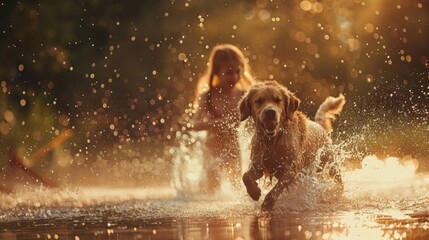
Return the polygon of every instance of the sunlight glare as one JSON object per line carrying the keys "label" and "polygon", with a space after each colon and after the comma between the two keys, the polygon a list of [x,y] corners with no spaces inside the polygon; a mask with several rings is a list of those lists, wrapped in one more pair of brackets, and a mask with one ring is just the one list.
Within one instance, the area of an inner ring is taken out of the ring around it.
{"label": "sunlight glare", "polygon": [[418,161],[409,157],[404,157],[402,160],[396,157],[389,157],[384,160],[380,159],[376,155],[371,155],[365,157],[362,161],[362,168],[354,171],[346,172],[344,177],[349,181],[364,182],[391,182],[407,180],[411,179],[415,175],[418,165]]}

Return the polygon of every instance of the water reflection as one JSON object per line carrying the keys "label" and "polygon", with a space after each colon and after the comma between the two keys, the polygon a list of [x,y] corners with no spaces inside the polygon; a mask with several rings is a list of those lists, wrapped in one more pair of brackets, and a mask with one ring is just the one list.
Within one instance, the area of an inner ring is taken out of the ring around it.
{"label": "water reflection", "polygon": [[66,220],[53,220],[47,221],[11,223],[1,226],[0,239],[73,239],[77,240],[92,239],[229,239],[233,240],[246,239],[376,239],[427,239],[429,235],[429,215],[410,216],[406,219],[396,219],[389,216],[381,216],[348,212],[340,216],[319,216],[300,214],[291,214],[284,216],[253,216],[249,215],[238,218],[159,219],[149,220],[128,220],[115,222],[106,220],[100,221],[86,221],[82,219]]}
{"label": "water reflection", "polygon": [[[59,189],[37,188],[16,189],[13,193],[0,195],[0,239],[165,239],[358,239],[429,239],[429,215],[427,208],[429,201],[429,173],[415,173],[415,166],[411,175],[407,171],[407,163],[415,163],[409,159],[394,161],[383,161],[371,157],[361,169],[345,172],[345,190],[342,196],[334,199],[317,197],[329,192],[310,190],[323,187],[322,183],[311,177],[297,185],[296,191],[288,191],[287,198],[280,200],[278,205],[270,215],[257,213],[260,209],[260,202],[251,201],[243,189],[237,192],[226,191],[215,195],[196,195],[188,198],[175,195],[175,189],[169,187],[137,188],[114,188],[88,187]],[[395,180],[382,177],[385,169],[400,169],[405,174]]]}

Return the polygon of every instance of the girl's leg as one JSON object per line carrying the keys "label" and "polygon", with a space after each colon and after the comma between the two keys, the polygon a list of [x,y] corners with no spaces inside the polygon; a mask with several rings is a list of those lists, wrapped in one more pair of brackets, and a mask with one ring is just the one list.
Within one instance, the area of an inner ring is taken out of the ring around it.
{"label": "girl's leg", "polygon": [[213,194],[215,193],[220,189],[221,183],[220,167],[218,161],[210,152],[206,151],[204,154],[203,165],[203,170],[205,171],[204,186],[203,188],[205,192],[210,193],[208,194]]}
{"label": "girl's leg", "polygon": [[226,155],[225,158],[227,160],[224,160],[222,166],[223,170],[226,174],[232,186],[235,190],[238,190],[242,185],[241,178],[241,157],[239,152],[232,152]]}

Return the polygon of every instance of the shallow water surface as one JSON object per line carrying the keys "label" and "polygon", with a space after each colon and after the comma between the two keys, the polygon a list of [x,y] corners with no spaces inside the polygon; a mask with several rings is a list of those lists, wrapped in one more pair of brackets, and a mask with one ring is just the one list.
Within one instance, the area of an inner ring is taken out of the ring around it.
{"label": "shallow water surface", "polygon": [[[244,192],[219,194],[215,196],[177,197],[172,189],[120,189],[84,188],[76,190],[40,190],[32,193],[27,191],[19,196],[2,197],[2,203],[10,201],[8,205],[3,204],[0,216],[0,239],[425,239],[429,238],[429,215],[426,210],[429,199],[426,192],[429,179],[429,174],[419,174],[407,183],[398,184],[376,188],[377,184],[348,183],[342,196],[330,202],[321,201],[309,203],[294,196],[294,203],[277,204],[273,212],[269,214],[260,214],[259,203],[251,201]],[[426,191],[416,191],[422,188]],[[284,197],[281,201],[289,199]]]}
{"label": "shallow water surface", "polygon": [[405,218],[395,218],[391,216],[350,212],[344,213],[317,214],[313,213],[293,213],[271,216],[241,215],[220,217],[187,217],[152,219],[141,219],[135,216],[110,217],[103,214],[100,218],[84,217],[49,219],[44,219],[6,223],[2,224],[1,239],[427,239],[429,235],[428,227],[429,215],[409,215]]}
{"label": "shallow water surface", "polygon": [[[374,157],[366,157],[360,169],[343,172],[344,190],[341,194],[335,194],[329,182],[324,182],[313,176],[303,176],[280,197],[271,213],[260,213],[260,207],[263,197],[257,202],[251,200],[243,189],[233,191],[223,184],[220,192],[214,195],[208,195],[191,189],[179,188],[174,184],[161,187],[124,188],[82,187],[51,189],[37,187],[17,189],[11,194],[0,194],[0,239],[235,239],[429,239],[429,173],[417,173],[410,162],[401,162],[397,159],[387,159],[382,161]],[[263,180],[259,183],[264,196],[273,185]],[[199,181],[192,174],[191,179]]]}

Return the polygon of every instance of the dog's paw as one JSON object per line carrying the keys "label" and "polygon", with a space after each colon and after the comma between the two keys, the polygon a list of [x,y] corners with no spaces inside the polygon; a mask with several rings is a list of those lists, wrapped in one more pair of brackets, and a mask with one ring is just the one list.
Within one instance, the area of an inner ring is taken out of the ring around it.
{"label": "dog's paw", "polygon": [[269,193],[264,200],[264,201],[261,206],[261,211],[263,212],[267,212],[272,211],[270,210],[274,207],[275,201],[271,196]]}
{"label": "dog's paw", "polygon": [[246,187],[247,189],[247,191],[249,195],[253,200],[258,201],[261,195],[261,189],[256,185],[250,185]]}

